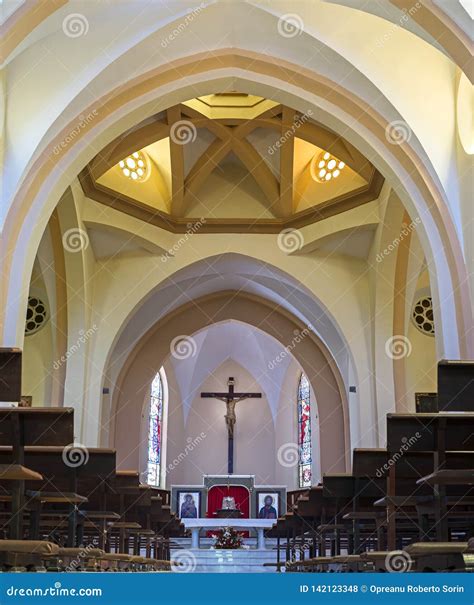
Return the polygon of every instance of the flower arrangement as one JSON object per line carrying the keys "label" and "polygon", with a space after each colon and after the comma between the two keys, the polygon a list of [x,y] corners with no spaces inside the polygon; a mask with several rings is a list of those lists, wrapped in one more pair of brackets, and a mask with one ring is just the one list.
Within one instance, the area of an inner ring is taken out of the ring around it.
{"label": "flower arrangement", "polygon": [[217,534],[213,534],[213,538],[217,540],[214,545],[215,548],[224,549],[237,549],[242,547],[243,541],[242,534],[238,532],[232,527],[227,527],[218,531]]}

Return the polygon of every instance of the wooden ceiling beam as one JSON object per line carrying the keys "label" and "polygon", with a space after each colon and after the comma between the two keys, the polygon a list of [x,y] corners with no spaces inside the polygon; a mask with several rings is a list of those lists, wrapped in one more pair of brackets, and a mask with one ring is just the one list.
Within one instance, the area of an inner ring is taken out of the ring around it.
{"label": "wooden ceiling beam", "polygon": [[196,127],[202,127],[206,128],[216,136],[222,140],[228,139],[229,135],[229,129],[225,126],[208,117],[196,110],[185,105],[181,104],[180,107],[183,115],[186,115]]}
{"label": "wooden ceiling beam", "polygon": [[295,214],[298,210],[298,207],[305,192],[309,186],[313,179],[312,178],[310,166],[311,162],[308,162],[305,167],[301,172],[298,178],[294,184],[293,199],[293,206]]}
{"label": "wooden ceiling beam", "polygon": [[337,135],[316,124],[309,122],[305,122],[299,124],[295,132],[295,136],[323,149],[343,161],[368,182],[373,172],[373,166],[356,148]]}
{"label": "wooden ceiling beam", "polygon": [[279,183],[261,156],[249,142],[245,140],[246,136],[257,127],[252,120],[245,120],[235,128],[227,126],[215,120],[208,118],[192,108],[181,106],[194,125],[201,124],[214,134],[217,138],[196,162],[186,180],[186,205],[192,202],[191,198],[196,196],[200,187],[210,175],[219,162],[232,150],[254,178],[267,199],[273,212],[279,200]]}
{"label": "wooden ceiling beam", "polygon": [[145,125],[114,140],[101,151],[91,162],[89,166],[92,176],[96,179],[100,178],[106,171],[132,153],[145,147],[168,136],[170,129],[168,124],[162,121],[155,121]]}
{"label": "wooden ceiling beam", "polygon": [[[303,184],[305,189],[308,183],[300,183],[295,189],[293,179],[294,153],[294,138],[298,137],[332,154],[343,161],[368,182],[373,178],[373,166],[358,150],[341,137],[320,125],[306,120],[295,110],[279,105],[264,112],[254,119],[211,119],[198,111],[182,104],[167,109],[167,122],[157,120],[147,123],[115,140],[93,159],[89,166],[91,176],[96,179],[126,156],[170,135],[171,125],[180,120],[188,120],[196,129],[205,128],[217,137],[197,161],[186,178],[184,172],[183,146],[170,140],[171,181],[172,185],[170,212],[174,217],[184,216],[186,209],[197,195],[199,189],[217,166],[232,150],[253,177],[263,192],[275,217],[288,218],[296,210],[298,191]],[[246,137],[257,128],[272,129],[283,139],[280,148],[280,180],[273,174],[272,170]]]}
{"label": "wooden ceiling beam", "polygon": [[232,149],[236,155],[241,161],[255,180],[263,192],[269,202],[271,211],[275,214],[275,208],[279,201],[280,194],[278,181],[262,157],[247,140],[233,138],[232,143]]}
{"label": "wooden ceiling beam", "polygon": [[230,138],[225,141],[217,139],[211,143],[204,153],[198,159],[190,171],[185,181],[185,188],[184,203],[188,208],[197,196],[199,189],[207,179],[216,167],[227,155],[231,150],[231,143]]}
{"label": "wooden ceiling beam", "polygon": [[282,143],[280,147],[280,193],[279,202],[277,205],[277,216],[284,217],[292,216],[293,210],[293,178],[294,156],[294,134],[295,130],[294,121],[296,116],[296,112],[288,107],[283,108],[281,124],[281,133]]}
{"label": "wooden ceiling beam", "polygon": [[[169,144],[170,148],[171,187],[171,196],[170,213],[174,216],[182,216],[184,213],[184,154],[183,145],[178,143],[170,136]],[[167,110],[167,119],[170,129],[173,124],[181,120],[181,112],[179,106],[174,106]]]}

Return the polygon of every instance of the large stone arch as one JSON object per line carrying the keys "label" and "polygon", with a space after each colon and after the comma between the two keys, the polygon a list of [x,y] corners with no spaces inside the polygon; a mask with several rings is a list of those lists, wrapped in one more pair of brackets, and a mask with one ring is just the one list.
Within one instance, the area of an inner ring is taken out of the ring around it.
{"label": "large stone arch", "polygon": [[[144,396],[153,376],[169,355],[171,342],[177,337],[185,335],[189,337],[211,324],[231,319],[245,323],[263,331],[280,342],[283,348],[287,347],[303,369],[318,394],[318,403],[321,445],[321,472],[343,472],[351,468],[350,453],[351,449],[348,404],[343,379],[330,353],[324,343],[300,321],[283,309],[257,296],[232,291],[213,294],[184,305],[173,311],[155,325],[137,344],[125,363],[115,384],[110,412],[100,418],[104,436],[108,424],[111,428],[108,445],[119,449],[126,442],[132,444],[139,442],[139,418],[134,422],[135,410],[141,409]],[[295,337],[295,329],[300,335],[299,339]],[[127,453],[121,452],[119,457]]]}
{"label": "large stone arch", "polygon": [[[83,416],[89,420],[83,428],[82,439],[89,444],[108,443],[108,424],[101,419],[110,417],[110,393],[113,389],[134,348],[158,321],[190,300],[195,300],[227,290],[237,290],[243,294],[255,295],[282,309],[315,332],[319,340],[324,342],[343,380],[345,393],[352,384],[358,385],[356,393],[350,393],[350,440],[353,445],[370,446],[379,444],[375,439],[376,405],[370,381],[362,379],[367,375],[367,352],[363,343],[351,341],[349,333],[320,298],[301,281],[302,276],[295,275],[273,265],[270,259],[264,259],[233,252],[227,252],[216,256],[208,256],[184,265],[167,278],[159,281],[146,292],[137,292],[135,300],[122,311],[116,310],[109,330],[97,337],[91,349],[87,393],[84,402]],[[98,429],[102,425],[102,434],[98,436]],[[362,431],[363,422],[367,430]]]}
{"label": "large stone arch", "polygon": [[[178,97],[184,100],[189,93],[183,81],[192,79],[194,95],[198,86],[209,91],[216,82],[232,79],[303,111],[314,107],[323,121],[365,152],[396,189],[411,216],[419,216],[422,221],[420,236],[432,275],[433,294],[440,321],[439,355],[455,358],[470,356],[473,348],[471,332],[472,314],[466,268],[461,247],[443,190],[427,157],[415,143],[414,138],[399,145],[389,144],[385,133],[398,112],[388,119],[340,84],[305,68],[276,58],[237,49],[221,49],[177,60],[130,80],[94,103],[93,107],[83,107],[74,119],[55,137],[42,143],[40,155],[29,166],[8,213],[2,250],[5,265],[2,274],[2,340],[5,345],[19,345],[22,341],[22,320],[26,306],[27,284],[38,243],[46,223],[60,196],[70,182],[72,174],[77,174],[93,154],[91,144],[103,146],[115,136],[119,122],[130,125],[140,109],[141,118],[151,114],[150,101],[154,98],[153,109],[157,110],[156,96],[164,108]],[[79,121],[81,116],[93,111],[98,115],[66,147],[61,144]],[[18,305],[18,292],[22,301]]]}

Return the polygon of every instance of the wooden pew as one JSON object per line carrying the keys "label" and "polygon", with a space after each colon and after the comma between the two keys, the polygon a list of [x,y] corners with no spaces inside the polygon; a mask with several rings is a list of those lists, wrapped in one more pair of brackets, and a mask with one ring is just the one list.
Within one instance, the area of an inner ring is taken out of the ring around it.
{"label": "wooden pew", "polygon": [[[68,525],[67,547],[74,547],[80,544],[81,540],[77,535],[77,527],[79,507],[87,502],[89,495],[99,494],[110,474],[115,473],[116,456],[114,450],[108,450],[92,448],[88,450],[83,464],[71,467],[62,447],[46,446],[32,447],[28,446],[24,448],[25,461],[34,470],[41,473],[44,478],[44,483],[38,482],[31,485],[26,481],[25,497],[30,517],[30,538],[37,539],[40,533],[41,518],[46,510],[48,517],[56,510],[58,518],[67,519]],[[0,462],[7,464],[11,461],[13,455],[12,448],[6,447],[0,447]]]}
{"label": "wooden pew", "polygon": [[[119,541],[121,550],[129,548],[130,537],[134,537],[134,550],[138,551],[140,541],[144,540],[147,553],[153,548],[154,557],[160,559],[169,558],[169,537],[174,536],[184,535],[184,528],[179,519],[171,512],[169,491],[146,485],[140,483],[138,471],[117,471],[114,477],[111,477],[108,483],[109,488],[108,507],[119,512],[122,522],[134,522],[140,524],[140,529],[136,528],[132,531],[128,531],[125,527],[119,528]],[[152,531],[157,536],[150,536]]]}
{"label": "wooden pew", "polygon": [[[396,496],[397,484],[397,476],[406,456],[407,451],[411,454],[424,452],[429,453],[430,461],[430,468],[420,474],[420,477],[429,475],[438,471],[453,467],[454,462],[447,463],[447,452],[474,452],[474,413],[440,413],[436,414],[387,414],[387,448],[389,455],[389,460],[394,461],[389,468],[388,487],[388,511],[389,515],[388,534],[389,549],[394,549],[396,544],[395,507],[393,500]],[[446,485],[440,484],[435,484],[434,490],[437,537],[438,541],[444,542],[448,541],[448,527],[446,495]],[[462,456],[459,460],[459,468],[466,469],[466,463]]]}
{"label": "wooden pew", "polygon": [[[73,408],[12,408],[10,409],[0,409],[0,446],[10,446],[12,450],[11,458],[7,463],[17,466],[25,466],[25,446],[40,446],[51,445],[64,447],[74,442]],[[12,509],[10,525],[10,538],[17,540],[23,538],[23,530],[22,526],[25,484],[25,479],[13,479],[9,486],[12,496]]]}

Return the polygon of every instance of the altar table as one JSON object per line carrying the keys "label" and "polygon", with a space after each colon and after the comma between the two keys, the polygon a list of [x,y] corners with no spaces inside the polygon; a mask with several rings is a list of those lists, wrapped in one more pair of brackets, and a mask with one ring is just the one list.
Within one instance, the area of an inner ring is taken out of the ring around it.
{"label": "altar table", "polygon": [[266,550],[264,531],[272,528],[276,521],[271,519],[256,519],[248,518],[240,519],[222,518],[216,519],[202,518],[186,519],[180,519],[187,529],[191,529],[191,548],[200,548],[200,539],[199,535],[201,529],[221,529],[227,527],[231,527],[236,529],[245,530],[255,529],[257,532],[257,550]]}

